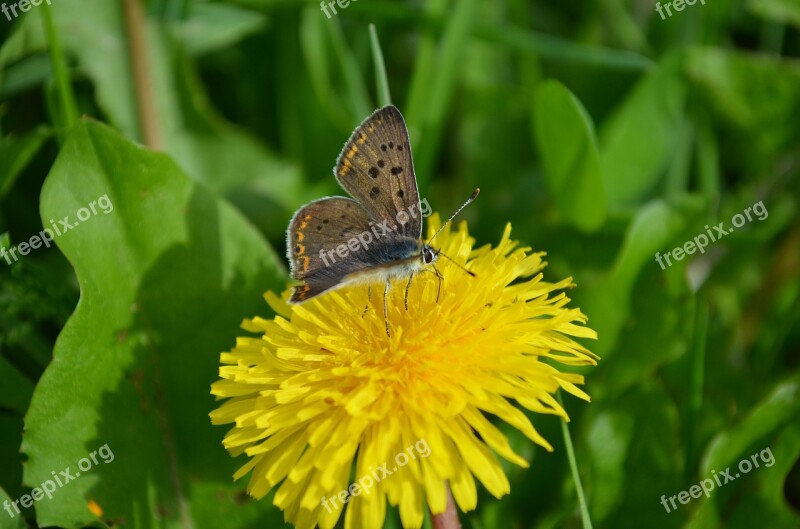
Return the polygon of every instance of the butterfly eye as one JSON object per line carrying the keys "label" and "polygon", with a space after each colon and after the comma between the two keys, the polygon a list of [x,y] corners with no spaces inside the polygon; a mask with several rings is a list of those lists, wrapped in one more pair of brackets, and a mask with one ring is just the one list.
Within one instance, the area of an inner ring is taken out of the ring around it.
{"label": "butterfly eye", "polygon": [[428,247],[424,247],[422,253],[423,264],[429,264],[433,263],[435,259],[435,255],[432,249]]}

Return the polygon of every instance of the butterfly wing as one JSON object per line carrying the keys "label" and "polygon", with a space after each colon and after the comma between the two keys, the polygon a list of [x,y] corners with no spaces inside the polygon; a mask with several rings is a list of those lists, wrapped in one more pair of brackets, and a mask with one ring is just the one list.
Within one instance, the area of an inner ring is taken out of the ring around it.
{"label": "butterfly wing", "polygon": [[[309,203],[296,212],[289,225],[287,233],[287,257],[290,263],[292,277],[306,283],[295,288],[289,302],[298,303],[310,299],[338,285],[348,275],[368,267],[370,260],[364,257],[369,250],[369,244],[362,244],[366,233],[371,233],[370,221],[366,210],[354,200],[342,197],[327,197]],[[349,241],[357,241],[358,245],[351,242],[351,247],[347,246]]]}
{"label": "butterfly wing", "polygon": [[340,185],[363,206],[372,218],[387,223],[398,234],[419,240],[422,233],[422,217],[408,134],[404,120],[398,109],[390,105],[377,110],[356,128],[337,160],[335,174]]}

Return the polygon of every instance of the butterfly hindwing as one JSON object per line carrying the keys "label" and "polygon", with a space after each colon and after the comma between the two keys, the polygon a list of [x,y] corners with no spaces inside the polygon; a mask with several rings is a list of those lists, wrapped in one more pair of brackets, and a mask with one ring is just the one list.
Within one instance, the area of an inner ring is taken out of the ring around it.
{"label": "butterfly hindwing", "polygon": [[395,107],[390,105],[376,111],[356,128],[339,156],[335,169],[335,175],[342,187],[360,203],[374,220],[388,223],[398,234],[419,239],[422,233],[422,216],[420,210],[420,202],[407,129],[403,117]]}
{"label": "butterfly hindwing", "polygon": [[[338,285],[346,276],[369,266],[368,260],[363,259],[364,252],[368,250],[368,245],[360,244],[352,244],[353,250],[346,246],[349,240],[359,241],[358,236],[370,232],[371,227],[368,215],[364,208],[353,200],[342,197],[327,197],[309,203],[296,212],[289,225],[287,233],[287,257],[290,263],[292,277],[305,283],[295,288],[289,302],[301,302],[320,294]],[[344,244],[347,249],[343,252],[340,246]]]}

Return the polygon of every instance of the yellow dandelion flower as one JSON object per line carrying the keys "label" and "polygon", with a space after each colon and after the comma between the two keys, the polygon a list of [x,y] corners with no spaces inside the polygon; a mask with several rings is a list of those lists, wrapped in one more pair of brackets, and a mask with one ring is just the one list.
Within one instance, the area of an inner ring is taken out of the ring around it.
{"label": "yellow dandelion flower", "polygon": [[[391,337],[385,334],[382,295],[367,296],[367,286],[346,287],[299,305],[290,305],[270,292],[264,296],[278,315],[272,320],[255,318],[244,323],[245,330],[264,334],[259,338],[239,338],[234,349],[221,355],[220,380],[212,385],[212,394],[228,400],[210,414],[213,424],[234,424],[223,443],[232,455],[246,454],[250,459],[234,476],[236,480],[251,472],[248,493],[259,499],[278,486],[273,502],[297,528],[333,528],[344,511],[346,529],[382,527],[387,503],[398,507],[404,528],[420,528],[426,506],[436,515],[446,508],[446,481],[459,508],[464,512],[477,507],[476,478],[496,498],[508,493],[510,485],[496,455],[525,468],[529,463],[512,450],[506,438],[485,414],[490,414],[518,429],[537,445],[553,450],[519,408],[569,418],[552,394],[559,388],[588,401],[590,397],[575,385],[584,383],[581,375],[560,372],[551,364],[594,365],[597,357],[571,338],[597,338],[578,308],[566,308],[569,300],[561,290],[573,286],[570,278],[552,284],[542,280],[543,253],[532,253],[511,240],[508,225],[497,247],[475,247],[464,222],[456,232],[447,228],[436,238],[442,251],[478,275],[474,279],[444,258],[437,263],[445,278],[436,302],[438,279],[432,274],[417,274],[408,293],[408,311],[404,308],[405,282],[394,282],[388,298]],[[436,215],[429,224],[429,237],[441,225]]]}

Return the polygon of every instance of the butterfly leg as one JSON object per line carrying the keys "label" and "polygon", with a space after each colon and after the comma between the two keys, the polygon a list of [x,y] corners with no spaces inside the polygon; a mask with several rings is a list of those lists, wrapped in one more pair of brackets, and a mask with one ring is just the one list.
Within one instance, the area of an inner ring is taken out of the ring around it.
{"label": "butterfly leg", "polygon": [[408,296],[411,283],[413,279],[414,273],[412,272],[409,278],[409,280],[406,287],[405,292],[404,300],[405,310],[408,311]]}
{"label": "butterfly leg", "polygon": [[422,268],[421,271],[431,273],[436,276],[438,280],[437,291],[437,295],[436,302],[438,303],[440,295],[442,280],[443,282],[443,276],[435,266],[433,266],[433,270],[426,268]]}
{"label": "butterfly leg", "polygon": [[384,294],[384,310],[385,326],[387,337],[391,336],[390,335],[388,317],[388,311],[387,298],[390,286],[390,281],[388,277],[386,279]]}
{"label": "butterfly leg", "polygon": [[436,303],[438,304],[440,296],[441,288],[442,283],[444,278],[440,271],[436,268],[436,266],[432,264],[432,267],[436,276],[438,280],[437,291]]}
{"label": "butterfly leg", "polygon": [[362,313],[361,317],[363,318],[366,314],[369,308],[369,306],[371,302],[371,286],[372,285],[368,284],[368,300]]}

